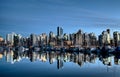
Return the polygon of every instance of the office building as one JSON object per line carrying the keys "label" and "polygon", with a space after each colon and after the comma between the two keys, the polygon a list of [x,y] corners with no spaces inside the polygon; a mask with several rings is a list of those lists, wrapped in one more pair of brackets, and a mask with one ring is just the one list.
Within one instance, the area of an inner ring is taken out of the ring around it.
{"label": "office building", "polygon": [[39,45],[41,46],[48,45],[48,40],[49,42],[48,35],[47,37],[46,33],[42,33],[40,36],[40,40]]}
{"label": "office building", "polygon": [[63,31],[62,27],[57,27],[57,35],[60,39],[61,37],[62,39]]}
{"label": "office building", "polygon": [[105,30],[107,31],[107,43],[110,44],[111,37],[110,33],[110,29]]}
{"label": "office building", "polygon": [[37,40],[37,38],[35,34],[31,34],[30,37],[31,42],[30,40],[31,43],[31,46],[36,46]]}
{"label": "office building", "polygon": [[119,46],[118,45],[120,41],[120,33],[118,31],[114,31],[116,32],[113,32],[113,35],[115,46]]}
{"label": "office building", "polygon": [[83,45],[83,34],[82,30],[79,30],[74,36],[74,42],[75,46],[79,46],[79,47]]}
{"label": "office building", "polygon": [[3,40],[2,36],[0,36],[0,42],[4,41]]}
{"label": "office building", "polygon": [[110,29],[106,29],[108,30],[102,32],[102,33],[99,37],[99,45],[107,45],[111,44],[111,38],[110,33]]}
{"label": "office building", "polygon": [[22,37],[20,34],[16,34],[16,36],[15,34],[13,40],[14,38],[14,46],[20,46],[22,42],[23,41],[20,41]]}
{"label": "office building", "polygon": [[57,27],[57,44],[58,46],[62,46],[63,44],[63,39],[62,41],[63,37],[62,39],[63,35],[63,31],[62,27]]}
{"label": "office building", "polygon": [[86,33],[84,33],[83,36],[83,46],[87,47],[90,46],[89,37],[90,36]]}
{"label": "office building", "polygon": [[94,33],[90,33],[89,36],[89,40],[90,46],[96,46],[97,44],[97,38]]}
{"label": "office building", "polygon": [[6,39],[7,43],[11,45],[15,44],[14,43],[14,36],[17,34],[13,32],[11,34],[7,34]]}
{"label": "office building", "polygon": [[56,45],[56,38],[55,34],[51,31],[50,30],[49,37],[49,45],[54,46]]}

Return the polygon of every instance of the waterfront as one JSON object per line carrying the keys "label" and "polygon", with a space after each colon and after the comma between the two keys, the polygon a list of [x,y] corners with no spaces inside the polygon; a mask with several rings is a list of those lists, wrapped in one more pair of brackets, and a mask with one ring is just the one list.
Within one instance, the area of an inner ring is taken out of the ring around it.
{"label": "waterfront", "polygon": [[0,0],[0,57],[0,77],[120,77],[120,21],[120,16],[119,18],[120,10],[120,0],[63,0]]}
{"label": "waterfront", "polygon": [[119,55],[113,55],[109,54],[105,55],[99,54],[92,54],[94,53],[89,54],[85,54],[78,52],[80,53],[72,52],[73,53],[67,52],[58,52],[60,51],[52,52],[54,51],[49,52],[47,51],[43,52],[39,52],[29,51],[21,52],[10,50],[12,51],[7,51],[1,52],[0,57],[0,67],[1,67],[0,71],[0,75],[3,77],[27,77],[25,76],[32,77],[55,77],[53,76],[62,77],[67,77],[65,76],[73,77],[77,76],[87,77],[91,77],[89,76],[96,77],[119,77],[120,75],[119,70],[120,72],[120,59]]}

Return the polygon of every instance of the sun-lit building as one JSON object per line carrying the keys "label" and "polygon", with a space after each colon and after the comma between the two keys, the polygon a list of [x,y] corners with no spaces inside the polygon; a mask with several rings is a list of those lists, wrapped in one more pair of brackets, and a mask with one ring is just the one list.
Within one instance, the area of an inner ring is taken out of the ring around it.
{"label": "sun-lit building", "polygon": [[0,42],[4,41],[3,40],[2,36],[0,36]]}

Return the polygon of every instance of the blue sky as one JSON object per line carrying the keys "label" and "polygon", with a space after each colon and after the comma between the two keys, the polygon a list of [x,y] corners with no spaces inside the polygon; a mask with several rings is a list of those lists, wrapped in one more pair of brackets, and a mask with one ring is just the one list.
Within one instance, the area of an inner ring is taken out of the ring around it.
{"label": "blue sky", "polygon": [[6,33],[14,32],[19,33],[26,36],[30,34],[31,33],[40,34],[44,32],[48,34],[51,30],[52,31],[56,34],[56,27],[59,26],[63,27],[65,33],[72,33],[76,32],[80,29],[81,29],[85,32],[91,33],[89,32],[95,32],[97,36],[98,35],[104,30],[105,30],[110,27],[111,31],[120,31],[120,27],[119,29],[120,23],[120,0],[0,0],[0,35],[5,36]]}

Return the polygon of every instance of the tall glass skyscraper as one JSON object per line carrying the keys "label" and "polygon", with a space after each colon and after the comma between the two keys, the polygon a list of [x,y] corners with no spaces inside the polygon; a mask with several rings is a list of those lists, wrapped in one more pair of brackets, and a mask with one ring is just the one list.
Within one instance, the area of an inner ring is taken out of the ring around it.
{"label": "tall glass skyscraper", "polygon": [[62,27],[57,27],[57,36],[62,36],[63,35],[63,31]]}

